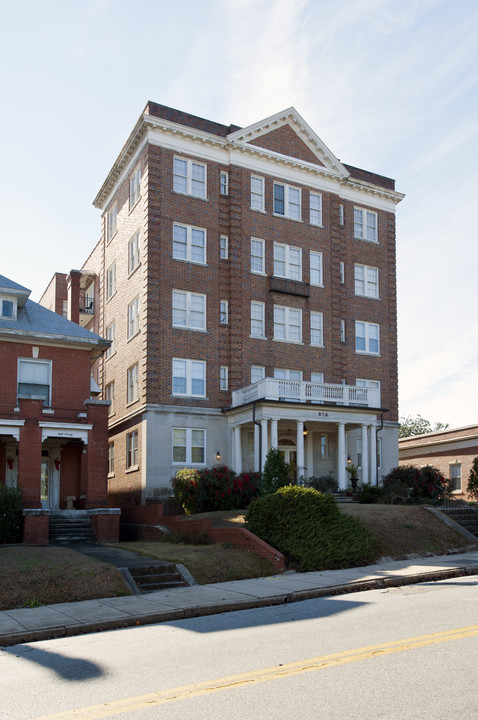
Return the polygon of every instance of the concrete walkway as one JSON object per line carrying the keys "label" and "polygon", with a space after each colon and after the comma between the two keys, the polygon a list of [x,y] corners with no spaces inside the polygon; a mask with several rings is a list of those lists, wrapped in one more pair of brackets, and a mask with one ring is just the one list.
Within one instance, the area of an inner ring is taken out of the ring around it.
{"label": "concrete walkway", "polygon": [[58,604],[29,609],[14,609],[0,612],[0,647],[40,640],[131,626],[163,622],[230,611],[274,605],[324,596],[416,583],[466,575],[478,575],[478,550],[467,553],[385,562],[361,568],[303,573],[290,572],[269,577],[199,586],[197,585],[129,596]]}

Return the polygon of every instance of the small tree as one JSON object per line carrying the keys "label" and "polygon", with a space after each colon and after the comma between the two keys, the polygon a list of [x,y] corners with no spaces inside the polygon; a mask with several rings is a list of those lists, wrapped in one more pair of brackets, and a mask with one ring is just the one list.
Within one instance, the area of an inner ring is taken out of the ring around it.
{"label": "small tree", "polygon": [[475,457],[473,461],[472,468],[470,471],[468,479],[467,492],[476,500],[478,500],[478,457]]}
{"label": "small tree", "polygon": [[291,484],[290,475],[290,467],[279,450],[271,446],[267,454],[262,476],[262,491],[267,494],[276,492],[281,487]]}

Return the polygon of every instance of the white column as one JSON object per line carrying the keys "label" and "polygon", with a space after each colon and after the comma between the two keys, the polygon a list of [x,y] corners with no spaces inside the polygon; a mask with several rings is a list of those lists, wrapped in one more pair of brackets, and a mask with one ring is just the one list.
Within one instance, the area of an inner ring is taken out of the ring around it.
{"label": "white column", "polygon": [[259,451],[260,429],[258,425],[254,423],[254,471],[256,472],[260,471],[260,466],[261,468],[260,462]]}
{"label": "white column", "polygon": [[313,453],[315,438],[320,435],[318,433],[310,432],[310,430],[306,440],[306,449],[307,465],[306,474],[307,478],[314,477],[314,464]]}
{"label": "white column", "polygon": [[263,470],[268,450],[268,419],[261,419],[262,445],[261,471]]}
{"label": "white column", "polygon": [[366,424],[362,424],[361,429],[361,437],[362,451],[361,453],[362,483],[369,483],[369,459],[368,436],[368,427]]}
{"label": "white column", "polygon": [[297,477],[303,476],[305,475],[304,458],[304,437],[303,433],[304,427],[304,421],[297,421],[297,433],[296,437],[297,453]]}
{"label": "white column", "polygon": [[278,449],[278,420],[274,419],[271,419],[271,447]]}
{"label": "white column", "polygon": [[236,473],[242,473],[242,458],[241,435],[241,427],[237,425],[234,429],[234,469]]}
{"label": "white column", "polygon": [[377,481],[377,462],[376,431],[376,426],[371,424],[370,429],[370,484],[375,485]]}
{"label": "white column", "polygon": [[337,435],[338,439],[337,450],[337,477],[339,489],[346,489],[347,485],[346,480],[346,463],[345,440],[345,428],[344,423],[337,423],[338,432]]}

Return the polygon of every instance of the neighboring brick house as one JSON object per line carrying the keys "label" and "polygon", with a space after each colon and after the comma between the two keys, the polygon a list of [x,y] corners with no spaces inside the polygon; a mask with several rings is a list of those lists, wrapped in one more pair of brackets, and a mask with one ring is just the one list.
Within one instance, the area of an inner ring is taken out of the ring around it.
{"label": "neighboring brick house", "polygon": [[478,456],[478,425],[473,425],[460,428],[443,430],[426,434],[399,439],[399,459],[401,465],[415,465],[421,467],[427,465],[432,465],[438,468],[443,475],[451,480],[453,484],[453,493],[464,499],[470,499],[466,493],[468,479],[474,458]]}
{"label": "neighboring brick house", "polygon": [[[29,300],[30,290],[0,275],[0,350],[2,371],[0,382],[0,483],[21,488],[25,520],[25,541],[42,544],[48,542],[48,518],[51,510],[85,509],[95,516],[94,526],[100,538],[105,539],[103,516],[112,515],[107,509],[107,426],[108,404],[103,400],[92,397],[92,393],[99,395],[99,388],[91,376],[91,359],[99,357],[109,344],[101,337]],[[110,526],[111,518],[104,521]]]}
{"label": "neighboring brick house", "polygon": [[261,468],[270,445],[278,446],[300,476],[319,476],[331,472],[345,488],[347,458],[361,465],[361,480],[374,483],[398,462],[395,208],[402,197],[391,179],[341,163],[293,108],[246,128],[223,126],[149,101],[93,203],[102,213],[102,237],[84,264],[79,278],[80,322],[111,340],[113,345],[99,362],[98,377],[105,398],[111,401],[109,424],[109,491],[112,502],[126,506],[160,496],[179,467],[203,467],[224,461],[237,471]]}

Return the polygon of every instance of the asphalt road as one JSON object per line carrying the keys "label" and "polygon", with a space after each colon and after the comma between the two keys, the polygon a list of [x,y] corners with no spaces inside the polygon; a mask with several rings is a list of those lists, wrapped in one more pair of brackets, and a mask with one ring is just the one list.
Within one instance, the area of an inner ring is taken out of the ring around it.
{"label": "asphalt road", "polygon": [[14,646],[0,651],[0,720],[92,720],[117,717],[126,720],[198,720],[215,718],[250,720],[377,718],[395,720],[420,718],[474,720],[478,718],[477,664],[478,656],[478,575],[435,583],[378,590],[162,624]]}

